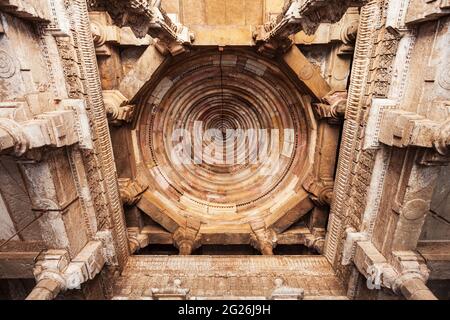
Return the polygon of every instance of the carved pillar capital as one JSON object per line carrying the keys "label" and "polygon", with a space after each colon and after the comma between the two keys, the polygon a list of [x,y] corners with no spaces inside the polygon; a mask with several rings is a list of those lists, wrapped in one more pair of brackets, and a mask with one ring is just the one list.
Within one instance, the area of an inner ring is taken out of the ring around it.
{"label": "carved pillar capital", "polygon": [[253,232],[251,235],[251,244],[254,248],[258,250],[264,255],[273,255],[273,250],[277,244],[277,236],[276,232],[272,229],[268,229],[265,225],[263,221],[251,223],[251,227]]}
{"label": "carved pillar capital", "polygon": [[127,123],[132,121],[134,113],[135,107],[134,105],[130,105],[127,98],[118,90],[104,90],[103,92],[104,102],[109,121],[115,125],[120,125],[123,123]]}
{"label": "carved pillar capital", "polygon": [[135,253],[137,251],[146,247],[150,244],[149,234],[147,233],[143,233],[139,228],[131,227],[133,228],[128,228],[128,236],[130,247],[130,249],[131,253]]}
{"label": "carved pillar capital", "polygon": [[[101,241],[90,241],[71,261],[69,254],[66,250],[49,250],[43,253],[39,256],[33,271],[36,279],[39,284],[43,281],[48,280],[57,285],[52,286],[54,289],[53,295],[56,296],[61,291],[75,289],[79,289],[83,283],[94,278],[101,270],[105,263],[105,259],[103,255],[103,246]],[[36,295],[32,293],[29,299],[39,299],[41,295]],[[40,292],[40,287],[38,284],[37,288]]]}
{"label": "carved pillar capital", "polygon": [[392,252],[392,258],[388,261],[375,247],[370,241],[362,239],[361,241],[356,240],[356,248],[353,262],[360,272],[366,276],[367,280],[367,284],[370,289],[380,289],[383,287],[391,289],[394,293],[403,295],[408,299],[428,299],[432,300],[437,299],[425,285],[429,275],[429,270],[420,255],[412,251],[396,251]]}
{"label": "carved pillar capital", "polygon": [[333,181],[327,181],[317,180],[312,176],[308,176],[303,184],[304,189],[309,193],[312,201],[318,206],[322,207],[330,205],[332,200],[333,194],[333,187],[334,185]]}
{"label": "carved pillar capital", "polygon": [[178,228],[173,235],[174,244],[179,250],[179,255],[191,255],[193,250],[194,250],[200,245],[198,237],[200,226],[200,222],[193,219],[189,219],[186,225]]}
{"label": "carved pillar capital", "polygon": [[118,181],[119,185],[119,189],[122,201],[125,205],[132,206],[139,202],[141,198],[143,193],[148,189],[148,185],[138,180],[132,180],[128,178],[119,178]]}
{"label": "carved pillar capital", "polygon": [[320,254],[322,254],[324,250],[325,244],[325,238],[326,230],[324,229],[318,228],[314,228],[311,234],[306,236],[305,241],[305,245],[309,248],[313,249],[319,253]]}

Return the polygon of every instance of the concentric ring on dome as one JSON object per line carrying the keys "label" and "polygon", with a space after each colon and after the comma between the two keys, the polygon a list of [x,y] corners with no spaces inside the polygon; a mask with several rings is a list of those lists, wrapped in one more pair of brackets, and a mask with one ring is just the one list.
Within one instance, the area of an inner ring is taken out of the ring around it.
{"label": "concentric ring on dome", "polygon": [[[159,82],[150,83],[142,93],[140,103],[142,110],[138,124],[141,151],[153,182],[152,191],[174,212],[210,219],[216,212],[218,221],[223,220],[225,213],[229,215],[227,221],[255,215],[255,208],[267,215],[276,212],[274,208],[290,201],[289,197],[302,191],[301,182],[311,167],[310,145],[314,142],[311,120],[301,94],[301,89],[286,69],[249,51],[229,49],[222,53],[208,50],[178,58],[158,73]],[[195,163],[199,156],[195,153],[189,155],[190,164],[177,162],[180,144],[187,151],[202,145],[203,151],[213,142],[235,141],[230,153],[234,153],[233,161],[214,162],[215,157],[208,157],[208,152],[203,152],[203,162]],[[254,158],[255,153],[261,155],[261,145],[241,139],[236,139],[236,132],[248,133],[250,129],[266,137],[265,144],[274,147],[278,142],[279,148],[265,149],[269,151],[264,159]],[[173,132],[188,132],[190,137],[173,141]],[[206,142],[198,132],[205,132],[216,129]]]}

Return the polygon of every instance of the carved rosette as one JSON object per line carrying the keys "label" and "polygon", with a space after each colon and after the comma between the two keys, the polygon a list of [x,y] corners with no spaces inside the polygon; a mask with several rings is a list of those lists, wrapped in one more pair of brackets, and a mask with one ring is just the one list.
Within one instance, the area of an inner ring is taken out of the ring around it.
{"label": "carved rosette", "polygon": [[13,59],[6,51],[2,50],[0,50],[0,78],[1,78],[5,79],[10,78],[15,74],[16,70],[16,64],[13,60]]}

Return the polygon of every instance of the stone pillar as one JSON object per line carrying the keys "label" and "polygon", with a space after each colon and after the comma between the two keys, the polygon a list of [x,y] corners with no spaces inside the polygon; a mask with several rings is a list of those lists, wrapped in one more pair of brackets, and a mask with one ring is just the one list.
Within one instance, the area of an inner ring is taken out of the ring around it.
{"label": "stone pillar", "polygon": [[425,284],[421,279],[415,278],[407,280],[401,285],[400,289],[403,295],[409,300],[438,300],[435,296]]}
{"label": "stone pillar", "polygon": [[40,281],[39,281],[35,287],[32,291],[27,297],[26,300],[51,300],[55,299],[60,292],[61,290],[61,286],[59,282],[53,279],[44,279]]}
{"label": "stone pillar", "polygon": [[188,219],[185,226],[179,227],[173,235],[174,244],[179,250],[179,255],[191,255],[193,250],[194,250],[199,246],[199,242],[197,238],[200,228],[200,222],[193,219]]}

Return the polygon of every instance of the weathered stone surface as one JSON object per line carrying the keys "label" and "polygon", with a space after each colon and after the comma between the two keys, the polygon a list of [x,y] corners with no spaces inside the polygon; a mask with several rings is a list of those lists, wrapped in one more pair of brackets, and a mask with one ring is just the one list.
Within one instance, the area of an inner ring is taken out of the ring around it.
{"label": "weathered stone surface", "polygon": [[[143,299],[146,291],[153,288],[163,289],[176,279],[181,280],[182,287],[189,289],[189,298],[232,298],[236,297],[259,298],[269,298],[276,287],[274,281],[280,277],[284,279],[284,283],[288,286],[304,290],[305,299],[313,299],[329,297],[340,298],[345,295],[342,287],[325,258],[321,257],[233,257],[221,256],[207,257],[203,256],[189,257],[169,257],[155,256],[153,257],[135,257],[131,258],[121,277],[117,281],[114,286],[114,299]],[[211,283],[217,284],[212,288]]]}
{"label": "weathered stone surface", "polygon": [[[0,278],[8,278],[6,296],[41,300],[78,298],[155,299],[250,298],[273,299],[436,299],[448,286],[450,119],[449,41],[450,7],[449,0],[275,0],[114,0],[0,0]],[[37,281],[35,289],[17,283],[33,276]],[[169,254],[129,257],[153,252]],[[238,141],[231,149],[224,142]],[[255,141],[255,128],[262,139]]]}

